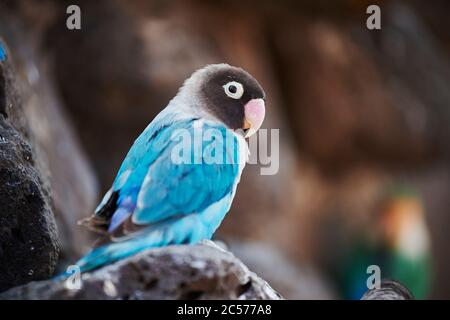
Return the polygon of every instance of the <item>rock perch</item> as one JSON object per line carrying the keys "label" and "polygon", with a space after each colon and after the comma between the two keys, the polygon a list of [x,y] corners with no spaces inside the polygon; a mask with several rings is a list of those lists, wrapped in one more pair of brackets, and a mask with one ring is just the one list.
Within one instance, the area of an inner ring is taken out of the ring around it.
{"label": "rock perch", "polygon": [[251,271],[231,253],[207,244],[200,244],[191,246],[185,245],[151,249],[116,263],[82,275],[81,280],[82,285],[81,289],[68,289],[65,280],[61,281],[50,280],[30,283],[26,285],[12,289],[0,295],[0,299],[282,299],[282,297],[263,280]]}

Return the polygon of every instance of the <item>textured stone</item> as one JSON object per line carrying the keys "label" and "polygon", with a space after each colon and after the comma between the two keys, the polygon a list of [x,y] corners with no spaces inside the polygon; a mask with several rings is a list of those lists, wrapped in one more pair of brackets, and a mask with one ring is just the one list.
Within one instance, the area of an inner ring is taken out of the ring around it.
{"label": "textured stone", "polygon": [[239,260],[232,254],[214,245],[204,244],[190,246],[173,246],[149,250],[100,269],[82,275],[82,288],[78,290],[68,289],[65,280],[61,281],[51,280],[31,283],[27,285],[12,289],[0,295],[4,299],[281,299],[280,295],[271,288],[267,283],[252,272]]}
{"label": "textured stone", "polygon": [[383,280],[381,283],[380,288],[371,289],[367,291],[361,299],[362,300],[413,300],[414,298],[409,290],[397,281],[387,280]]}
{"label": "textured stone", "polygon": [[[61,247],[58,268],[62,269],[67,263],[75,260],[89,248],[90,244],[88,235],[85,229],[77,226],[77,221],[91,214],[95,207],[98,195],[96,178],[82,149],[68,117],[58,91],[58,84],[53,81],[51,63],[47,60],[42,58],[41,44],[43,40],[42,31],[47,24],[54,11],[50,2],[38,3],[27,2],[27,10],[21,10],[22,6],[11,5],[4,8],[0,11],[0,34],[4,37],[4,41],[8,46],[8,62],[15,68],[10,70],[9,76],[16,82],[10,86],[10,95],[14,93],[20,113],[16,110],[10,109],[12,104],[6,106],[6,111],[11,124],[25,133],[32,145],[35,156],[36,168],[40,173],[46,189],[51,190],[51,203],[59,232],[59,242]],[[23,21],[30,21],[42,27],[31,27]]]}
{"label": "textured stone", "polygon": [[57,262],[58,254],[58,244],[56,226],[51,206],[51,200],[48,180],[42,175],[38,161],[38,156],[34,147],[34,142],[30,137],[30,129],[26,120],[18,84],[8,58],[0,63],[0,107],[1,112],[0,119],[0,291],[30,281],[49,277],[52,273]]}

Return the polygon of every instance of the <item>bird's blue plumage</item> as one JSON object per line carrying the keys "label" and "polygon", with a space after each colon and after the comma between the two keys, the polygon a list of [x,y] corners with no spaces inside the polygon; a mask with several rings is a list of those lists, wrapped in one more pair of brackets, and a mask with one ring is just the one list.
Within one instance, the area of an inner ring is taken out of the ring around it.
{"label": "bird's blue plumage", "polygon": [[2,43],[0,41],[0,62],[6,59],[6,52],[4,48]]}
{"label": "bird's blue plumage", "polygon": [[[117,207],[112,216],[108,232],[113,233],[125,220],[130,219],[135,225],[139,226],[139,230],[116,241],[94,249],[77,262],[83,272],[131,255],[144,249],[172,244],[195,243],[203,239],[210,239],[229,209],[234,196],[240,173],[239,154],[239,142],[237,136],[223,125],[215,122],[194,118],[178,119],[173,113],[165,111],[161,113],[138,138],[128,153],[120,168],[110,193],[106,195],[98,210],[104,206],[113,192],[119,193],[116,202]],[[186,155],[180,143],[186,135],[190,137],[191,152]],[[176,163],[173,158],[174,153],[179,156],[178,160],[183,159],[184,163]],[[206,140],[203,135],[212,133]]]}

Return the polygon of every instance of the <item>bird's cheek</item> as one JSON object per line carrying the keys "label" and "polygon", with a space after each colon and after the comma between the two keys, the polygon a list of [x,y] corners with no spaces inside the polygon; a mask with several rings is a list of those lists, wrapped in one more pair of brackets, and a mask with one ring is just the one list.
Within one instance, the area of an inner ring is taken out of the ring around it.
{"label": "bird's cheek", "polygon": [[261,126],[263,122],[265,115],[265,104],[263,99],[252,99],[244,106],[245,114],[245,118],[244,129],[249,129],[245,137],[248,137],[255,133]]}

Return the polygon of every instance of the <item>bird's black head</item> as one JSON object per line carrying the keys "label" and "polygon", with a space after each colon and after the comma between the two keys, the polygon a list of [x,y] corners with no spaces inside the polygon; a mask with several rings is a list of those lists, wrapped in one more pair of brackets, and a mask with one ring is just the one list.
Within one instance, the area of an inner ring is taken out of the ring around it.
{"label": "bird's black head", "polygon": [[258,82],[248,73],[242,69],[224,64],[210,65],[205,68],[204,76],[200,84],[200,97],[207,111],[225,124],[229,129],[242,129],[247,131],[247,137],[258,130],[264,118],[265,108],[265,95],[264,91]]}

